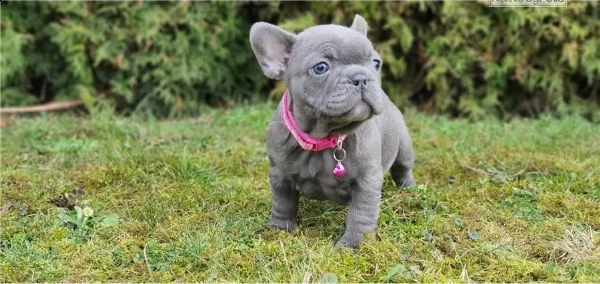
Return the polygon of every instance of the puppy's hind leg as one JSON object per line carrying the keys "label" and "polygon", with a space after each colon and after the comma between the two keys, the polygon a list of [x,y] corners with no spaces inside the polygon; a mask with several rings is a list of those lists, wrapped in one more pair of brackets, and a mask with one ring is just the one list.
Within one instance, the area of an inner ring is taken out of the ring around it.
{"label": "puppy's hind leg", "polygon": [[[415,180],[413,174],[412,169],[414,165],[415,157],[412,147],[412,143],[409,137],[408,139],[400,142],[398,154],[390,170],[391,175],[393,180],[397,187],[401,187],[406,188],[415,185]],[[408,135],[404,136],[408,138]]]}

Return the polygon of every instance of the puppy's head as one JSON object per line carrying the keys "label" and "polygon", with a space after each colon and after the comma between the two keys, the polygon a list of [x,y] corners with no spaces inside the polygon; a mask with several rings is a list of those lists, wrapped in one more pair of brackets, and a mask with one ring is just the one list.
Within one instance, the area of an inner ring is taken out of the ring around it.
{"label": "puppy's head", "polygon": [[330,132],[347,132],[366,120],[382,111],[384,94],[381,88],[380,78],[381,58],[367,37],[367,24],[362,16],[356,15],[350,27],[335,25],[321,25],[309,28],[296,35],[271,24],[260,22],[253,25],[250,32],[250,43],[265,75],[270,78],[285,81],[289,89],[294,104],[299,104],[302,115],[310,119],[325,121],[331,126]]}

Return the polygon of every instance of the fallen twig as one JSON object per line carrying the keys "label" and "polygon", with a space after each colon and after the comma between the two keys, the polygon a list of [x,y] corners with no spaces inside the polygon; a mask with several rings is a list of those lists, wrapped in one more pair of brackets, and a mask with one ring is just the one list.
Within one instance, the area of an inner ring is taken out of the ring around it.
{"label": "fallen twig", "polygon": [[491,175],[489,173],[482,170],[478,169],[466,164],[460,163],[460,166],[464,168],[475,172],[483,175],[487,176]]}
{"label": "fallen twig", "polygon": [[147,244],[144,244],[143,253],[144,260],[149,273],[152,278],[153,276],[152,269],[149,263],[149,261],[147,255]]}
{"label": "fallen twig", "polygon": [[28,113],[50,111],[54,111],[67,109],[77,107],[83,105],[83,100],[72,100],[70,101],[64,101],[54,102],[38,105],[22,107],[6,107],[0,108],[0,114],[9,114]]}
{"label": "fallen twig", "polygon": [[512,175],[513,178],[517,177],[527,172],[523,169],[522,169],[516,173]]}

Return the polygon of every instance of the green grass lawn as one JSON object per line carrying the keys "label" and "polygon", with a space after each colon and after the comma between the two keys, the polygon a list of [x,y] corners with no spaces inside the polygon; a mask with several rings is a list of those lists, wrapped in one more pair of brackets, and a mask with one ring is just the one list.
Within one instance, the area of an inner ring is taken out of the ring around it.
{"label": "green grass lawn", "polygon": [[[67,115],[49,115],[18,119],[1,132],[0,282],[87,281],[319,282],[542,281],[600,281],[600,127],[577,117],[559,119],[517,120],[507,123],[489,120],[472,123],[410,112],[405,114],[417,155],[415,174],[418,185],[405,191],[395,188],[388,175],[385,180],[378,234],[368,239],[357,251],[347,250],[336,251],[333,246],[343,232],[346,208],[325,202],[302,200],[300,206],[301,224],[292,234],[264,228],[269,216],[270,202],[265,137],[274,104],[264,104],[225,111],[207,110],[206,115],[196,119],[161,121],[150,119],[116,117],[104,112],[88,119]],[[77,218],[75,206],[94,208],[94,215],[88,219]]]}

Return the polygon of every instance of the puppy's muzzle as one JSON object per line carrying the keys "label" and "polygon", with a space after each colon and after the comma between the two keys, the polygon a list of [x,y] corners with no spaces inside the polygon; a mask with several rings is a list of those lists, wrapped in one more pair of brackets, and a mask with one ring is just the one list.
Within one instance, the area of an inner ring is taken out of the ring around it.
{"label": "puppy's muzzle", "polygon": [[362,71],[358,71],[348,77],[347,83],[349,84],[349,88],[354,90],[360,94],[361,100],[367,104],[370,107],[374,114],[380,114],[382,106],[380,98],[376,93],[377,86],[377,82]]}
{"label": "puppy's muzzle", "polygon": [[362,92],[366,91],[369,86],[369,82],[374,81],[368,78],[365,74],[360,73],[353,75],[349,77],[347,83],[355,87],[358,91]]}

